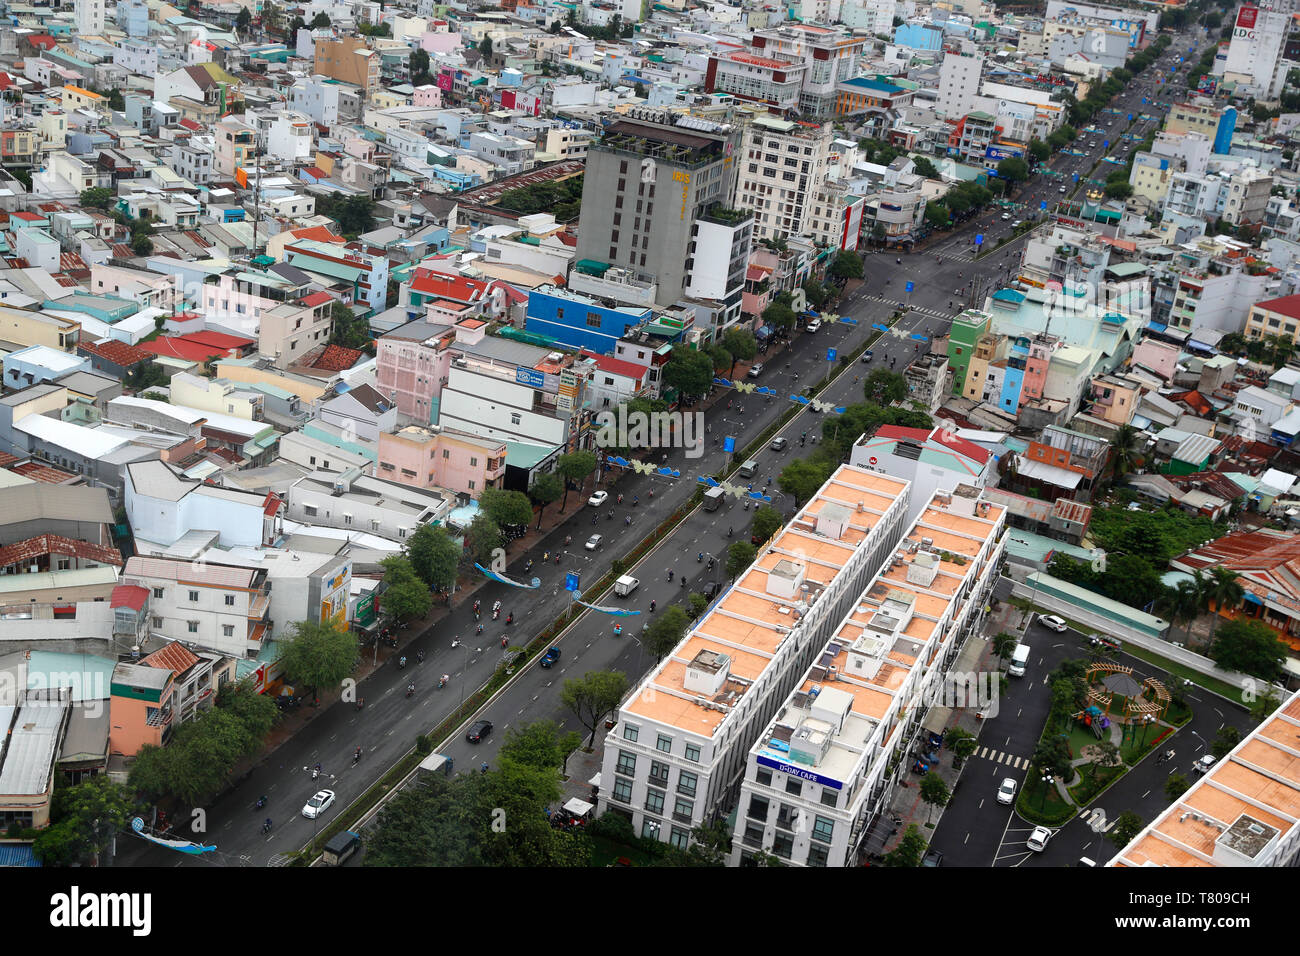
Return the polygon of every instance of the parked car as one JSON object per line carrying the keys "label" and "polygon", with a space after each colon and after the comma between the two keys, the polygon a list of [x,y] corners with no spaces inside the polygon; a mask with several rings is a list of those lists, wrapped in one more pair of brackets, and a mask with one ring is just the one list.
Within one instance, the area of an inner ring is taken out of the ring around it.
{"label": "parked car", "polygon": [[604,537],[600,534],[594,534],[589,537],[584,546],[586,550],[593,551],[597,549],[601,546]]}
{"label": "parked car", "polygon": [[788,444],[788,442],[786,438],[779,436],[771,440],[770,448],[775,451],[784,451]]}
{"label": "parked car", "polygon": [[588,504],[593,507],[600,507],[608,500],[609,496],[608,491],[601,490],[594,493],[588,500]]}
{"label": "parked car", "polygon": [[748,371],[748,377],[755,378],[759,377],[763,373],[764,366],[762,362],[759,362],[752,365]]}
{"label": "parked car", "polygon": [[863,352],[861,359],[861,362],[865,364],[870,362],[873,356],[873,351],[870,349],[868,349]]}
{"label": "parked car", "polygon": [[558,647],[552,646],[545,651],[540,661],[540,666],[544,668],[549,668],[559,660],[560,656],[560,651]]}
{"label": "parked car", "polygon": [[1063,195],[1066,193],[1066,189],[1063,185],[1058,189],[1058,193]]}
{"label": "parked car", "polygon": [[1044,627],[1059,633],[1063,633],[1068,630],[1068,625],[1063,619],[1058,616],[1052,615],[1047,615],[1040,618],[1039,621]]}
{"label": "parked car", "polygon": [[313,795],[302,809],[302,816],[313,820],[331,806],[335,799],[335,792],[325,789]]}
{"label": "parked car", "polygon": [[479,743],[490,735],[493,729],[492,722],[482,719],[477,721],[472,725],[467,733],[467,741],[471,743]]}
{"label": "parked car", "polygon": [[1009,805],[1014,802],[1017,786],[1017,781],[1013,778],[1003,778],[997,792],[997,802],[1000,804]]}
{"label": "parked car", "polygon": [[717,595],[719,588],[717,581],[710,581],[703,586],[702,593],[706,599],[711,600]]}
{"label": "parked car", "polygon": [[941,867],[944,856],[942,852],[937,850],[931,850],[924,855],[922,867]]}
{"label": "parked car", "polygon": [[1203,774],[1207,772],[1213,767],[1216,762],[1216,758],[1212,755],[1206,754],[1195,761],[1192,768],[1194,773]]}
{"label": "parked car", "polygon": [[1042,852],[1053,835],[1053,831],[1048,828],[1039,826],[1035,828],[1027,841],[1027,845],[1030,850],[1036,852]]}

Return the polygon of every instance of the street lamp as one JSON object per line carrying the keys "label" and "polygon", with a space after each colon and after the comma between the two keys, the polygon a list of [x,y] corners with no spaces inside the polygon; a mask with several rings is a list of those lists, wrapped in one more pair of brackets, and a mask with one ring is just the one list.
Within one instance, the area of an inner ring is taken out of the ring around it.
{"label": "street lamp", "polygon": [[1150,725],[1154,723],[1156,719],[1154,715],[1150,714],[1144,714],[1142,717],[1142,722],[1143,728],[1141,745],[1144,746],[1148,729]]}
{"label": "street lamp", "polygon": [[1043,785],[1042,794],[1040,802],[1040,810],[1044,809],[1046,796],[1049,787],[1055,783],[1055,777],[1049,773],[1044,773],[1040,778]]}

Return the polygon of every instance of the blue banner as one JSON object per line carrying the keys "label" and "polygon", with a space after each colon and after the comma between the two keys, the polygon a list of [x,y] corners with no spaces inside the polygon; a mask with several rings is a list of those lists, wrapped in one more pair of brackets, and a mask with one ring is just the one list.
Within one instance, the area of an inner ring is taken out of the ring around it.
{"label": "blue banner", "polygon": [[565,590],[572,592],[579,590],[581,577],[580,572],[568,571],[565,577]]}
{"label": "blue banner", "polygon": [[759,754],[756,758],[758,763],[779,771],[838,791],[843,788],[843,783],[802,767]]}
{"label": "blue banner", "polygon": [[590,604],[581,600],[573,602],[592,611],[606,614],[617,617],[628,617],[641,615],[641,611],[615,607],[599,606]]}
{"label": "blue banner", "polygon": [[141,817],[134,817],[131,822],[132,830],[143,839],[163,847],[187,854],[196,855],[215,851],[217,846],[200,844],[190,841],[167,839],[156,836],[149,832],[145,832],[145,826]]}
{"label": "blue banner", "polygon": [[540,587],[540,579],[534,578],[531,583],[527,584],[520,583],[489,569],[485,568],[476,562],[474,567],[491,580],[514,587],[524,589],[536,589]]}
{"label": "blue banner", "polygon": [[982,245],[984,238],[984,234],[977,234],[975,237],[975,245]]}
{"label": "blue banner", "polygon": [[734,436],[726,436],[723,441],[723,448],[726,453],[730,454],[734,453],[736,447]]}
{"label": "blue banner", "polygon": [[914,291],[914,283],[911,281],[907,281],[905,285],[905,292],[910,293]]}
{"label": "blue banner", "polygon": [[545,384],[545,374],[532,369],[518,367],[516,370],[516,382],[534,388],[543,388]]}
{"label": "blue banner", "polygon": [[836,359],[837,355],[837,350],[832,347],[827,349],[827,354],[826,359],[828,362],[832,362]]}

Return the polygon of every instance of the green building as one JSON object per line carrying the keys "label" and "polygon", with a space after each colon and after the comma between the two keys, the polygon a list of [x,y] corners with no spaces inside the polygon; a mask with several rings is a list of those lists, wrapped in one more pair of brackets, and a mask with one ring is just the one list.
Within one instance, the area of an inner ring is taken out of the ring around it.
{"label": "green building", "polygon": [[990,329],[992,318],[990,314],[978,310],[968,309],[953,319],[948,346],[948,360],[954,376],[952,394],[959,396],[963,393],[964,384],[969,363],[978,339]]}

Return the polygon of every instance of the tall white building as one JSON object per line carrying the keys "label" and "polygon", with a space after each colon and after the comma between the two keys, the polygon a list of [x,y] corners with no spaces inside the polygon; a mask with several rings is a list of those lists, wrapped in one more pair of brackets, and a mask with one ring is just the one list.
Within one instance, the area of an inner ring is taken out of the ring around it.
{"label": "tall white building", "polygon": [[950,53],[945,54],[940,70],[937,113],[950,119],[957,119],[972,111],[979,91],[984,55],[979,53]]}
{"label": "tall white building", "polygon": [[892,36],[894,31],[893,20],[898,15],[899,3],[895,0],[845,0],[841,6],[840,18],[846,27],[853,28],[861,28],[873,35]]}
{"label": "tall white building", "polygon": [[742,155],[738,164],[734,206],[754,210],[754,239],[801,235],[811,230],[815,202],[825,181],[832,127],[784,120],[768,115],[757,117],[747,128],[742,143]]}
{"label": "tall white building", "polygon": [[74,10],[78,33],[82,37],[93,36],[102,36],[105,28],[105,0],[75,0]]}
{"label": "tall white building", "polygon": [[725,813],[734,800],[749,749],[862,592],[866,583],[899,541],[909,501],[909,486],[903,481],[844,464],[792,520],[764,546],[756,560],[692,628],[683,641],[656,666],[620,706],[617,723],[606,739],[599,810],[628,818],[637,833],[686,848],[693,827]]}
{"label": "tall white building", "polygon": [[850,866],[909,765],[907,754],[917,733],[945,724],[926,719],[933,702],[936,718],[946,718],[950,704],[966,704],[943,690],[943,680],[951,668],[963,693],[971,692],[975,645],[957,661],[966,638],[978,632],[1004,547],[1005,508],[981,500],[979,488],[961,485],[950,494],[936,493],[911,527],[907,537],[867,587],[748,752],[729,863],[737,866],[758,851],[774,855],[787,864],[803,866]]}
{"label": "tall white building", "polygon": [[1242,5],[1238,10],[1222,74],[1225,81],[1236,82],[1250,87],[1263,99],[1275,99],[1280,95],[1289,69],[1293,64],[1281,56],[1290,21],[1288,13],[1259,8],[1252,5]]}

